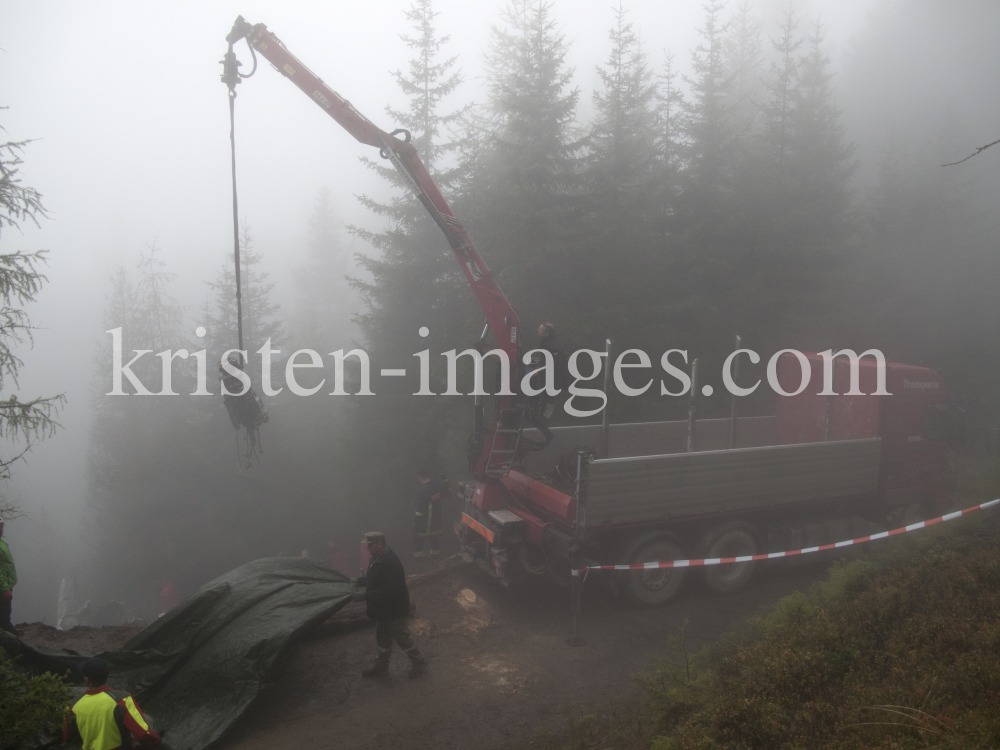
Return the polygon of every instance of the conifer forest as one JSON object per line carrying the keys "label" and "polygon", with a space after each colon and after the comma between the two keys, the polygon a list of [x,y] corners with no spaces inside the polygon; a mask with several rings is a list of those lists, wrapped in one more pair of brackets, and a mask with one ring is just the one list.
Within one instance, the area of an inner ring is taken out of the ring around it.
{"label": "conifer forest", "polygon": [[[92,601],[121,600],[148,619],[156,616],[158,587],[170,580],[182,596],[247,560],[278,554],[323,557],[330,541],[347,551],[355,568],[362,532],[381,529],[407,554],[416,472],[423,468],[459,481],[467,475],[466,444],[472,424],[472,396],[417,396],[417,351],[430,350],[430,391],[442,395],[448,387],[445,351],[474,347],[483,329],[483,314],[445,237],[390,163],[349,137],[266,64],[241,86],[235,103],[242,333],[250,377],[268,415],[254,452],[229,420],[218,385],[222,353],[238,347],[227,112],[217,62],[235,13],[267,23],[310,68],[387,132],[402,127],[519,316],[525,342],[533,345],[539,323],[554,322],[563,350],[640,349],[655,361],[670,348],[695,356],[717,395],[700,399],[699,417],[728,417],[731,404],[718,376],[737,336],[765,362],[777,350],[880,349],[890,361],[931,367],[941,373],[970,426],[1000,426],[1000,296],[1000,147],[976,150],[1000,138],[1000,12],[996,2],[926,0],[856,3],[856,17],[831,35],[827,3],[738,0],[684,3],[682,45],[672,48],[628,1],[605,3],[585,21],[601,31],[583,38],[568,0],[513,0],[478,4],[479,48],[470,51],[448,5],[412,0],[370,23],[395,51],[394,59],[357,60],[374,93],[351,68],[335,67],[307,24],[234,7],[185,22],[198,28],[198,75],[211,80],[211,99],[164,89],[136,126],[100,125],[125,141],[169,109],[208,106],[215,131],[211,160],[171,147],[165,158],[184,163],[187,184],[167,220],[114,212],[114,203],[154,190],[155,176],[116,178],[113,173],[161,148],[153,143],[92,162],[94,180],[117,180],[98,200],[83,182],[74,193],[97,204],[86,240],[51,242],[44,232],[65,219],[69,198],[31,170],[53,139],[24,119],[28,97],[0,97],[4,180],[35,193],[0,196],[24,231],[0,218],[4,254],[50,248],[46,257],[10,261],[23,271],[45,276],[35,288],[9,290],[1,324],[15,327],[0,349],[25,359],[0,363],[4,402],[42,397],[31,451],[14,464],[0,515],[27,513],[14,538],[31,591],[15,602],[23,616],[54,622],[60,583],[68,580]],[[318,167],[299,182],[262,183],[266,158],[292,170],[301,122],[314,120],[348,167]],[[685,418],[688,399],[662,395],[657,385],[638,398],[611,392],[607,409],[613,423]],[[343,396],[332,396],[334,352],[356,349],[370,357],[373,396],[359,395],[361,371],[348,356]],[[88,303],[71,312],[46,312],[70,284],[62,256],[87,269]],[[173,228],[210,214],[215,224],[195,263],[180,252]],[[324,368],[295,372],[303,388],[326,383],[314,396],[297,396],[286,380],[288,357],[301,348],[321,353]],[[85,360],[61,361],[44,336],[78,318],[87,323],[71,330]],[[125,364],[141,351],[119,396],[113,396],[113,330],[118,330]],[[208,394],[198,393],[196,358],[164,360],[157,352],[205,349]],[[39,475],[60,475],[72,492],[60,499],[38,497]],[[741,415],[771,413],[774,396],[763,389],[740,402]],[[0,411],[9,458],[24,445],[12,412]],[[23,321],[6,312],[23,308],[40,330],[29,356]],[[186,52],[140,64],[169,70]],[[470,392],[473,373],[462,366],[458,390]],[[246,74],[253,63],[244,44],[235,47]],[[406,378],[378,378],[379,369],[407,369]],[[551,425],[579,423],[556,407]],[[278,216],[296,226],[284,236],[274,230]],[[269,134],[266,153],[259,152],[255,127]],[[254,107],[267,108],[267,120],[253,122]],[[293,212],[281,193],[302,196]],[[257,351],[273,351],[267,373]],[[345,24],[327,35],[353,33]]]}

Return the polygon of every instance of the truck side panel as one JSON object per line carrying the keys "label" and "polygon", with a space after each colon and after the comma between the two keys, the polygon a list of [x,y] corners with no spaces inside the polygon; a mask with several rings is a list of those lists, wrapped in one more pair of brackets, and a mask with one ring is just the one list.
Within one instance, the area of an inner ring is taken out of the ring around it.
{"label": "truck side panel", "polygon": [[[614,458],[638,455],[656,455],[685,452],[688,426],[687,420],[611,424],[609,431],[609,455],[604,458]],[[555,439],[541,454],[532,455],[532,469],[543,469],[555,464],[560,455],[581,446],[589,446],[596,449],[600,446],[602,429],[599,424],[550,428]],[[775,418],[770,415],[738,418],[737,448],[752,447],[773,444]],[[702,419],[697,422],[696,451],[727,449],[730,419]],[[543,440],[541,433],[534,428],[524,429],[524,436],[539,441]]]}
{"label": "truck side panel", "polygon": [[878,488],[880,462],[880,439],[869,439],[615,459],[601,459],[590,462],[586,498],[587,527],[604,524],[739,511],[871,494]]}
{"label": "truck side panel", "polygon": [[[849,363],[840,357],[833,362],[833,390],[838,395],[831,397],[820,395],[824,387],[822,358],[815,354],[805,354],[810,368],[808,384],[801,392],[793,396],[777,396],[776,409],[775,444],[794,444],[820,442],[828,438],[835,441],[870,438],[879,435],[879,417],[882,397],[874,395],[877,380],[875,362],[868,357],[862,360],[858,369],[859,390],[862,394],[848,395],[851,385]],[[785,353],[778,361],[778,380],[784,392],[793,393],[800,387],[802,376],[800,363],[795,356]]]}

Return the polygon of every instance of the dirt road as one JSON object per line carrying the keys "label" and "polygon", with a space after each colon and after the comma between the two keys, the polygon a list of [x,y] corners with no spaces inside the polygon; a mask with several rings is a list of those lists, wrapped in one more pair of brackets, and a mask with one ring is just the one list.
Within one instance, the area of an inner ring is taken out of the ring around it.
{"label": "dirt road", "polygon": [[678,599],[666,607],[648,610],[625,609],[590,580],[585,587],[581,633],[587,644],[573,649],[566,642],[571,630],[568,593],[552,584],[517,594],[503,590],[473,567],[459,568],[413,586],[410,593],[418,608],[411,625],[430,664],[427,673],[418,680],[407,680],[408,659],[396,648],[389,678],[367,681],[359,675],[374,657],[374,633],[370,628],[348,632],[320,634],[297,645],[275,683],[221,746],[227,750],[271,750],[278,747],[333,748],[482,748],[493,749],[526,745],[541,727],[557,730],[565,726],[567,705],[607,706],[609,699],[621,704],[636,688],[630,676],[651,665],[650,658],[670,654],[670,642],[687,620],[687,645],[691,651],[731,630],[739,619],[774,604],[778,599],[825,576],[825,566],[776,567],[763,571],[749,590],[728,597],[713,595],[692,581]]}

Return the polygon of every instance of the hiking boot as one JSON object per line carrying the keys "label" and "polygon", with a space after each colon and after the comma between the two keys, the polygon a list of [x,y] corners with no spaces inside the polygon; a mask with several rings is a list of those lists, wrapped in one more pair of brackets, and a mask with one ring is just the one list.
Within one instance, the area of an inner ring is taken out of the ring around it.
{"label": "hiking boot", "polygon": [[407,676],[412,679],[419,677],[426,671],[426,660],[422,657],[412,660],[412,667]]}
{"label": "hiking boot", "polygon": [[385,658],[379,656],[371,667],[363,670],[362,675],[365,678],[378,678],[386,676],[389,674],[389,659],[387,654]]}

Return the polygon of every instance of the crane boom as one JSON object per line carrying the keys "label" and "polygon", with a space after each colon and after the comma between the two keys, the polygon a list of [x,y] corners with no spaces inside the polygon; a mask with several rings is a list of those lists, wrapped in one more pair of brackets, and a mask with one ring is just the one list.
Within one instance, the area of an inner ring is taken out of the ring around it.
{"label": "crane boom", "polygon": [[[517,315],[460,222],[456,217],[422,162],[406,131],[398,130],[388,133],[380,129],[316,75],[287,49],[281,41],[262,24],[251,24],[239,16],[227,37],[230,47],[224,63],[227,67],[222,79],[229,84],[232,93],[241,76],[237,73],[233,45],[245,38],[253,49],[267,60],[316,104],[361,143],[378,148],[382,157],[389,159],[446,237],[497,341],[498,348],[506,353],[513,372],[517,373],[519,350],[519,328]],[[478,480],[485,478],[489,452],[485,443],[474,472]],[[492,448],[504,449],[510,442],[506,435],[494,434]],[[513,396],[498,396],[498,411],[511,407]]]}

